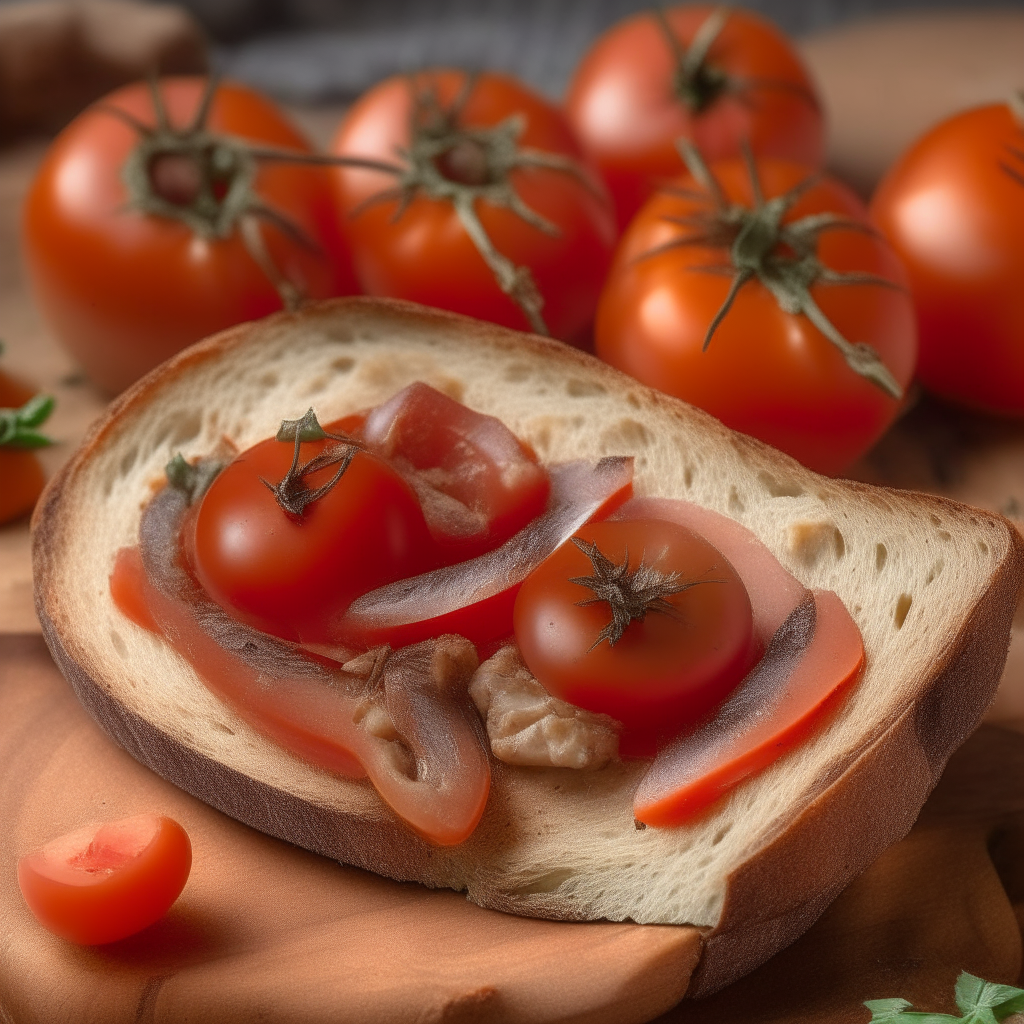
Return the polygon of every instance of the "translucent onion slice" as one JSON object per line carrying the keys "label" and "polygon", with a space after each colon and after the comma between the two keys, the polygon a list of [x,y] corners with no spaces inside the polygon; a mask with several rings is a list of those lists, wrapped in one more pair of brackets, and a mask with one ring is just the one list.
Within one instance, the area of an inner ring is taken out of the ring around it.
{"label": "translucent onion slice", "polygon": [[588,521],[605,517],[632,495],[633,458],[611,457],[592,464],[581,461],[550,467],[551,491],[544,513],[498,548],[476,558],[381,587],[353,601],[338,627],[337,642],[367,648],[387,643],[396,648],[444,634],[458,634],[479,645],[505,637],[512,632],[512,610],[520,584],[535,567]]}

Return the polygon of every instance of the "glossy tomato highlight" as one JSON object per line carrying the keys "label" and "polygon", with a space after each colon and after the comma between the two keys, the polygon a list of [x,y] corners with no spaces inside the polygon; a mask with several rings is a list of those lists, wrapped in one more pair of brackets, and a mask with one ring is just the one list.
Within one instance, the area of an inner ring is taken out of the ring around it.
{"label": "glossy tomato highlight", "polygon": [[[219,84],[205,119],[202,106],[207,81],[198,77],[162,79],[158,91],[170,125],[158,132],[161,114],[146,83],[121,88],[76,118],[51,145],[30,189],[24,209],[24,248],[35,299],[56,336],[98,386],[115,393],[185,346],[220,329],[281,309],[286,299],[302,296],[322,298],[356,291],[347,249],[338,228],[326,169],[297,162],[250,158],[252,149],[284,150],[300,156],[311,153],[306,141],[271,102],[242,85]],[[138,191],[149,192],[149,213],[139,207]],[[130,175],[125,169],[134,151],[139,156]],[[199,118],[205,127],[189,131]]]}
{"label": "glossy tomato highlight", "polygon": [[153,814],[142,814],[107,823],[87,826],[48,842],[40,849],[21,858],[18,865],[18,882],[26,902],[39,923],[56,935],[81,945],[107,944],[127,937],[158,921],[180,895],[191,868],[191,845],[185,831],[173,819]]}
{"label": "glossy tomato highlight", "polygon": [[880,183],[870,205],[872,216],[907,268],[920,337],[918,376],[925,387],[948,399],[993,412],[1024,415],[1024,306],[1022,295],[1024,267],[1024,123],[1007,104],[996,104],[960,113],[931,129],[896,162]]}
{"label": "glossy tomato highlight", "polygon": [[[902,391],[912,378],[917,348],[914,315],[902,266],[888,244],[870,230],[866,208],[850,189],[828,175],[809,181],[806,167],[772,159],[758,159],[754,167],[741,160],[722,161],[703,170],[712,176],[702,183],[689,174],[653,196],[621,240],[599,307],[595,333],[597,355],[645,383],[707,410],[731,428],[767,441],[819,472],[840,473],[882,435],[899,410]],[[737,218],[741,209],[762,211],[757,228]],[[758,203],[754,183],[764,195]]]}
{"label": "glossy tomato highlight", "polygon": [[[610,715],[624,724],[623,751],[652,754],[656,740],[671,737],[718,705],[744,677],[755,656],[750,599],[734,568],[716,548],[684,527],[661,520],[606,521],[584,527],[540,565],[522,584],[514,609],[514,633],[526,666],[552,695],[585,709]],[[611,595],[627,594],[624,626]]]}
{"label": "glossy tomato highlight", "polygon": [[350,110],[330,148],[337,155],[392,164],[392,173],[350,166],[332,171],[359,280],[367,293],[413,300],[516,328],[581,343],[591,322],[615,238],[614,213],[597,175],[586,163],[561,110],[510,77],[489,72],[471,76],[453,69],[392,77],[366,93]]}
{"label": "glossy tomato highlight", "polygon": [[712,161],[740,155],[742,144],[756,152],[817,167],[824,160],[824,119],[813,83],[793,44],[773,25],[753,12],[710,5],[688,5],[640,13],[621,22],[598,39],[579,65],[568,90],[566,108],[569,120],[588,155],[597,163],[613,195],[621,228],[625,226],[657,186],[678,174],[677,139],[688,138]]}

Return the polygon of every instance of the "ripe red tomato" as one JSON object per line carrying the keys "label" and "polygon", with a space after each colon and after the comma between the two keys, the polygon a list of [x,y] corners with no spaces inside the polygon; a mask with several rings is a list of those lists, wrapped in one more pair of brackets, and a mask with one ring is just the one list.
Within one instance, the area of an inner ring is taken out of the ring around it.
{"label": "ripe red tomato", "polygon": [[918,376],[925,387],[949,399],[994,412],[1024,414],[1024,304],[1021,300],[1024,262],[1024,127],[1004,103],[962,112],[932,129],[898,160],[879,185],[871,204],[871,214],[906,266],[918,324],[920,344]]}
{"label": "ripe red tomato", "polygon": [[[267,485],[282,482],[293,460],[294,443],[268,439],[243,452],[218,475],[203,498],[195,518],[194,549],[189,553],[197,576],[207,593],[233,616],[261,630],[291,640],[325,644],[335,640],[337,622],[355,597],[392,581],[422,572],[433,566],[434,550],[419,501],[407,482],[385,462],[365,450],[356,453],[336,485],[297,516],[285,511]],[[303,480],[311,492],[330,482],[341,465],[333,464],[310,473]],[[302,464],[336,444],[332,439],[302,443]]]}
{"label": "ripe red tomato", "polygon": [[[171,123],[177,131],[150,136],[151,153],[135,171],[139,187],[155,195],[161,215],[135,210],[124,176],[127,160],[145,134],[124,119],[153,127],[157,117],[149,88],[141,82],[120,89],[76,118],[51,146],[30,189],[24,212],[24,247],[35,298],[55,334],[99,386],[117,392],[181,348],[217,330],[282,308],[281,288],[319,299],[356,290],[346,247],[339,232],[326,170],[322,167],[260,160],[249,196],[261,208],[238,219],[246,204],[247,159],[239,156],[236,141],[308,154],[310,147],[274,105],[245,86],[223,84],[218,87],[206,122],[209,132],[197,141],[198,151],[184,149],[185,128],[194,122],[206,86],[202,78],[171,78],[158,86]],[[259,226],[248,249],[242,223],[255,216]],[[190,208],[209,227],[202,230],[182,218]],[[249,249],[261,241],[266,254],[262,267]]]}
{"label": "ripe red tomato", "polygon": [[[788,312],[756,273],[744,284],[704,350],[707,333],[734,284],[740,247],[736,205],[755,206],[750,173],[743,160],[732,160],[710,165],[724,196],[724,222],[712,195],[688,176],[677,180],[681,190],[657,192],[635,219],[622,240],[600,302],[595,332],[597,355],[640,380],[708,411],[732,428],[772,444],[819,472],[839,473],[881,436],[900,408],[899,400],[853,370],[840,350],[805,313]],[[803,240],[826,268],[842,273],[877,275],[897,287],[868,283],[834,283],[825,278],[809,285],[809,294],[820,311],[852,346],[871,345],[888,371],[895,389],[905,388],[913,374],[916,351],[914,317],[903,270],[887,244],[867,229],[867,212],[858,198],[837,180],[825,176],[793,197],[789,210],[780,211],[783,229],[794,230],[804,217],[827,216],[840,220],[840,226],[818,231],[810,219]],[[757,170],[770,215],[772,198],[782,196],[807,179],[807,168],[778,160],[758,159]],[[776,276],[786,266],[799,277],[806,267],[783,235],[776,244],[758,253],[768,274]],[[748,231],[743,245],[764,238]],[[857,347],[851,358],[862,357],[867,350]]]}
{"label": "ripe red tomato", "polygon": [[[44,470],[32,450],[53,443],[38,430],[52,411],[54,400],[51,396],[39,395],[29,398],[15,408],[5,407],[0,400],[0,479],[3,483],[0,493],[0,525],[31,511],[45,485]],[[18,381],[0,373],[0,395],[15,400],[24,395],[26,388]]]}
{"label": "ripe red tomato", "polygon": [[597,175],[586,165],[561,111],[508,76],[486,73],[471,78],[457,70],[390,78],[365,94],[351,109],[330,147],[335,154],[381,161],[394,165],[397,173],[347,167],[333,172],[359,281],[369,294],[403,298],[576,342],[590,325],[615,238],[614,216]]}
{"label": "ripe red tomato", "polygon": [[148,927],[162,917],[178,897],[187,880],[191,865],[191,846],[186,832],[174,820],[153,814],[142,814],[107,823],[87,826],[49,842],[40,849],[19,859],[17,879],[26,902],[39,923],[55,934],[78,944],[91,945],[117,941]]}
{"label": "ripe red tomato", "polygon": [[[718,705],[747,673],[754,654],[751,605],[747,592],[731,564],[709,543],[678,524],[655,520],[592,523],[577,532],[573,541],[562,545],[525,580],[515,603],[514,634],[527,667],[551,694],[580,707],[610,715],[624,723],[623,752],[652,753],[654,740],[671,737]],[[614,634],[613,602],[599,596],[609,591],[599,588],[610,577],[620,592],[661,593],[656,584],[669,582],[660,611],[656,605],[641,618],[631,617],[617,640]],[[596,545],[598,561],[577,542]],[[657,575],[644,579],[641,564]],[[598,564],[601,555],[610,565]]]}
{"label": "ripe red tomato", "polygon": [[[656,10],[638,14],[614,26],[595,43],[578,67],[567,93],[566,109],[571,124],[589,156],[597,163],[614,195],[620,226],[624,227],[658,184],[679,174],[676,142],[681,136],[692,140],[710,161],[737,156],[744,141],[756,152],[817,167],[824,160],[824,119],[814,86],[795,48],[779,30],[753,12],[706,5],[689,5],[665,9],[663,20]],[[711,41],[704,60],[697,59],[707,37]]]}

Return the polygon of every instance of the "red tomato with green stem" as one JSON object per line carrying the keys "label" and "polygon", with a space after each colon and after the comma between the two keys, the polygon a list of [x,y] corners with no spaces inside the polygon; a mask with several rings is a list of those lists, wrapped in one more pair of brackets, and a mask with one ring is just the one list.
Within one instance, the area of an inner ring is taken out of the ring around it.
{"label": "red tomato with green stem", "polygon": [[140,82],[118,90],[77,117],[51,145],[30,189],[24,209],[23,238],[29,274],[37,303],[56,336],[99,386],[115,393],[185,346],[217,330],[267,314],[303,297],[322,298],[356,291],[347,248],[338,227],[326,168],[305,162],[313,158],[308,143],[269,100],[241,85],[212,83],[191,77],[164,79],[155,87]]}
{"label": "red tomato with green stem", "polygon": [[[54,406],[53,397],[39,394],[31,398],[17,408],[0,408],[0,524],[5,523],[32,510],[45,485],[45,473],[34,453],[36,449],[50,445],[53,441],[38,430],[49,416]],[[0,379],[0,390],[6,387],[8,396],[16,398],[23,393],[21,384],[12,379]]]}
{"label": "red tomato with green stem", "polygon": [[109,943],[128,937],[159,920],[179,896],[189,876],[192,858],[191,845],[185,831],[173,819],[153,814],[142,814],[112,822],[87,826],[48,842],[40,849],[21,858],[18,865],[18,882],[26,902],[37,920],[51,932],[76,944],[91,945]]}
{"label": "red tomato with green stem", "polygon": [[341,167],[332,172],[360,284],[369,294],[409,299],[513,327],[580,343],[590,325],[615,238],[614,216],[597,174],[586,164],[561,111],[510,77],[491,73],[472,75],[454,69],[390,78],[365,94],[351,109],[330,147],[335,155],[391,163],[391,171]]}
{"label": "red tomato with green stem", "polygon": [[632,754],[652,754],[658,741],[672,736],[716,707],[743,678],[756,656],[750,599],[734,568],[716,548],[684,527],[660,520],[606,521],[584,527],[540,565],[522,584],[514,610],[514,634],[527,667],[552,695],[585,709],[610,715],[623,723],[622,750]]}
{"label": "red tomato with green stem", "polygon": [[657,186],[678,174],[677,139],[688,138],[712,161],[740,155],[744,142],[757,154],[777,157],[816,167],[824,160],[824,116],[813,84],[794,46],[776,27],[753,12],[711,5],[688,5],[640,13],[619,23],[602,36],[581,61],[568,90],[566,108],[569,120],[588,155],[597,163],[613,195],[621,228],[625,226]]}
{"label": "red tomato with green stem", "polygon": [[333,436],[296,443],[294,423],[291,439],[263,441],[240,455],[216,476],[199,505],[192,536],[183,535],[187,554],[202,586],[229,614],[261,630],[290,640],[326,644],[334,641],[337,623],[355,597],[395,580],[433,568],[436,555],[420,504],[409,484],[384,460]]}
{"label": "red tomato with green stem", "polygon": [[996,413],[1024,415],[1024,302],[1020,301],[1024,271],[1024,99],[1016,105],[996,104],[962,112],[934,127],[906,151],[882,179],[871,202],[871,215],[906,267],[918,325],[920,346],[918,377],[926,388],[948,399]]}
{"label": "red tomato with green stem", "polygon": [[772,444],[819,472],[839,473],[873,444],[897,415],[903,392],[913,376],[917,346],[914,314],[901,263],[886,242],[871,230],[863,203],[845,186],[828,176],[810,176],[806,167],[772,159],[730,160],[706,166],[694,150],[684,148],[692,173],[656,194],[634,220],[621,242],[599,306],[595,335],[597,355],[645,383],[707,410],[732,428]]}

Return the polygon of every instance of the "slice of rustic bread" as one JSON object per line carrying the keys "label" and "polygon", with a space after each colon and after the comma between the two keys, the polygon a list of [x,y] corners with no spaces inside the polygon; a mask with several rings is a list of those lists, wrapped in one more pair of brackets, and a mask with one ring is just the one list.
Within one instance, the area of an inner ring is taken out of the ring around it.
{"label": "slice of rustic bread", "polygon": [[[691,991],[706,994],[755,967],[804,931],[851,878],[908,829],[950,754],[979,721],[999,678],[1024,564],[1024,545],[1005,520],[949,501],[822,478],[772,450],[564,345],[397,301],[342,299],[225,332],[177,356],[120,397],[47,491],[33,521],[37,608],[52,652],[87,707],[133,755],[182,787],[240,820],[318,852],[394,877],[462,890],[481,905],[532,916],[693,924],[706,929],[705,949]],[[867,669],[853,696],[821,733],[744,784],[691,824],[671,829],[635,828],[631,797],[645,765],[618,762],[596,772],[494,765],[492,793],[483,820],[468,842],[453,848],[434,848],[405,828],[366,783],[342,780],[296,759],[253,730],[203,686],[192,669],[164,643],[127,620],[112,604],[107,581],[117,548],[136,543],[140,514],[171,455],[200,456],[228,440],[244,449],[314,405],[322,422],[380,402],[413,380],[425,380],[473,408],[499,417],[548,462],[622,454],[635,456],[637,494],[685,498],[733,517],[751,529],[805,585],[837,591],[863,632]]]}

